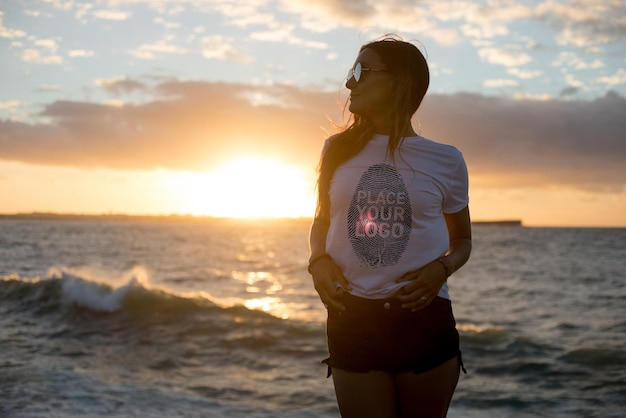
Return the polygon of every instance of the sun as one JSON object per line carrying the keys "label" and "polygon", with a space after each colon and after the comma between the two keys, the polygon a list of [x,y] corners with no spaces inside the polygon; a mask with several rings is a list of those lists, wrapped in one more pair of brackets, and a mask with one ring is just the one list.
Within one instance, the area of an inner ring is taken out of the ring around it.
{"label": "sun", "polygon": [[314,187],[314,179],[307,175],[305,170],[285,163],[281,160],[264,157],[248,156],[234,159],[218,167],[214,170],[205,173],[189,172],[180,175],[176,182],[178,186],[176,192],[181,212],[206,216],[240,218],[291,218],[312,216],[315,204]]}

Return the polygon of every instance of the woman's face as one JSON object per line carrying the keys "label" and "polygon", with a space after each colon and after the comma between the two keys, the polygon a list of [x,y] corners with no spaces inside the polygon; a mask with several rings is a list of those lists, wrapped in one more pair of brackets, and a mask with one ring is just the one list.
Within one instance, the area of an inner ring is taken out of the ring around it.
{"label": "woman's face", "polygon": [[371,49],[365,48],[358,56],[352,68],[356,70],[357,64],[361,64],[361,73],[358,83],[355,76],[349,78],[346,83],[346,87],[351,91],[349,109],[352,113],[375,120],[383,118],[391,112],[393,86],[391,76],[385,67],[378,54]]}

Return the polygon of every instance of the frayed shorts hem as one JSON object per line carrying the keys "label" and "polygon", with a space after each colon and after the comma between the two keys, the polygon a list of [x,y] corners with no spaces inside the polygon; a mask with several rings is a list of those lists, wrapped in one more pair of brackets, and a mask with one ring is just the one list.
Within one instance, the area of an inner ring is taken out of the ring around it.
{"label": "frayed shorts hem", "polygon": [[422,373],[437,367],[456,357],[462,366],[459,338],[450,300],[437,297],[428,307],[415,312],[401,307],[401,303],[396,299],[375,300],[365,299],[345,293],[342,300],[346,308],[345,312],[328,309],[327,334],[329,357],[322,361],[329,369],[334,368],[355,372],[383,371],[393,373],[407,372]]}
{"label": "frayed shorts hem", "polygon": [[456,357],[458,358],[460,368],[464,374],[467,374],[467,370],[466,370],[464,365],[461,351],[459,351],[456,356],[453,356],[436,363],[432,363],[427,366],[418,369],[396,370],[388,370],[366,369],[351,369],[348,367],[343,367],[340,365],[334,365],[329,357],[321,361],[321,363],[327,365],[327,379],[332,375],[332,369],[338,369],[358,373],[367,373],[373,371],[380,371],[390,373],[397,373],[412,372],[416,374],[420,374],[436,368],[440,366],[446,362]]}

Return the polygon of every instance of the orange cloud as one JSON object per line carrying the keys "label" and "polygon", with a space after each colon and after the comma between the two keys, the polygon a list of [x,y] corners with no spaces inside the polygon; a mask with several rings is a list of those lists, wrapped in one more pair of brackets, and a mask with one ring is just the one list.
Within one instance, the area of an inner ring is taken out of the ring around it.
{"label": "orange cloud", "polygon": [[[34,164],[82,167],[105,167],[117,169],[144,169],[205,170],[226,159],[241,155],[278,156],[292,164],[315,168],[326,130],[331,128],[326,113],[336,120],[339,114],[338,93],[286,85],[260,86],[215,82],[167,81],[152,87],[142,82],[124,79],[119,84],[107,84],[106,88],[117,94],[151,89],[156,99],[142,104],[117,106],[73,101],[58,101],[47,105],[41,115],[48,120],[44,123],[29,123],[6,120],[0,121],[0,159]],[[419,113],[423,136],[458,146],[465,154],[471,174],[479,187],[524,186],[532,187],[559,186],[590,190],[620,191],[626,187],[626,143],[623,138],[626,127],[626,99],[617,93],[612,92],[593,101],[537,100],[488,97],[477,94],[429,95]]]}
{"label": "orange cloud", "polygon": [[[166,168],[195,170],[204,169],[232,155],[248,154],[265,155],[282,155],[295,162],[310,164],[312,155],[318,155],[324,135],[323,129],[327,125],[323,111],[336,108],[335,95],[302,90],[291,86],[262,87],[222,83],[190,82],[165,82],[155,89],[161,98],[144,104],[119,106],[71,101],[58,101],[47,105],[41,115],[49,119],[52,123],[28,123],[5,120],[0,121],[0,159],[48,165],[134,169]],[[273,97],[278,104],[255,105],[246,97],[252,93],[260,93]],[[107,89],[119,94],[129,88],[139,88],[143,85],[125,80],[117,84],[107,85]]]}

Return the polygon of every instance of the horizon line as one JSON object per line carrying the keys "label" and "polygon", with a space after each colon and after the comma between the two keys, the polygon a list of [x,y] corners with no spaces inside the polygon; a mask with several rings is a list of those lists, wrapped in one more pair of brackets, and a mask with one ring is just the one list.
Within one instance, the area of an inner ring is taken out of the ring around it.
{"label": "horizon line", "polygon": [[[150,220],[157,221],[161,220],[196,221],[228,220],[233,221],[311,221],[314,216],[274,217],[237,217],[173,213],[167,214],[141,214],[119,213],[108,212],[104,213],[82,213],[60,212],[42,212],[35,211],[27,212],[0,213],[0,219],[49,220],[82,220],[93,219],[116,220]],[[524,223],[522,219],[506,218],[500,219],[478,219],[470,221],[475,225],[515,226],[522,227],[571,228],[626,228],[626,225],[618,226],[607,226],[587,225],[583,226],[559,225],[528,225]]]}

